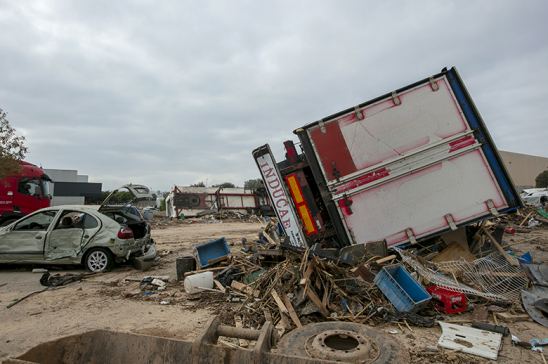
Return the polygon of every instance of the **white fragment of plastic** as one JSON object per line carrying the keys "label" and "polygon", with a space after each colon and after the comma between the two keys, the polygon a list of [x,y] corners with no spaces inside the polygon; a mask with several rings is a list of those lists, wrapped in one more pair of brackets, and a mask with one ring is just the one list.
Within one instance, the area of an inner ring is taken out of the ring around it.
{"label": "white fragment of plastic", "polygon": [[502,334],[459,325],[438,322],[442,330],[442,334],[437,344],[441,347],[479,356],[492,360],[496,360],[502,344]]}
{"label": "white fragment of plastic", "polygon": [[169,305],[170,303],[170,301],[168,301],[164,300],[160,302],[160,305]]}
{"label": "white fragment of plastic", "polygon": [[531,218],[528,222],[528,227],[530,228],[535,227],[540,225],[541,223],[533,218]]}
{"label": "white fragment of plastic", "polygon": [[47,269],[43,268],[34,268],[32,271],[32,273],[47,273],[48,271]]}
{"label": "white fragment of plastic", "polygon": [[151,285],[152,284],[159,287],[165,287],[166,285],[166,283],[162,280],[155,278],[151,281]]}

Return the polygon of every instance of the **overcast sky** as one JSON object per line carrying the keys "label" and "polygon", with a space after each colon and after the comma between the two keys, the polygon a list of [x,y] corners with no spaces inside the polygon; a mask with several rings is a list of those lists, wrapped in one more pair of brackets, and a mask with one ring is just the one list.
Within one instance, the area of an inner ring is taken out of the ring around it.
{"label": "overcast sky", "polygon": [[108,189],[131,181],[167,191],[170,186],[208,180],[208,184],[230,181],[240,185],[247,179],[259,177],[250,153],[254,147],[269,142],[280,159],[282,141],[292,137],[293,129],[438,72],[445,66],[457,66],[499,149],[548,156],[548,1],[271,1],[192,1],[22,1],[0,0],[0,104],[14,127],[26,136],[29,152],[27,160],[47,168],[77,169]]}

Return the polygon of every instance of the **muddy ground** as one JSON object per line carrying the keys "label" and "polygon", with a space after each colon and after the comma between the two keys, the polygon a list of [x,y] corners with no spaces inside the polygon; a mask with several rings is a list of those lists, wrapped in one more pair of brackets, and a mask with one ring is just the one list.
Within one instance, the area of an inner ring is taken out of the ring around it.
{"label": "muddy ground", "polygon": [[[192,244],[224,236],[232,245],[233,252],[240,249],[240,241],[244,237],[250,241],[256,239],[261,224],[248,222],[224,222],[220,223],[208,223],[160,225],[152,232],[160,255],[159,264],[146,273],[138,271],[129,266],[116,267],[112,272],[99,275],[53,290],[49,290],[35,295],[10,308],[5,308],[10,302],[42,287],[39,282],[41,274],[31,273],[32,266],[0,266],[0,359],[19,355],[37,344],[64,336],[96,329],[106,329],[190,340],[203,330],[209,319],[222,308],[234,309],[235,303],[198,304],[185,293],[181,283],[176,282],[175,261],[177,257],[192,253]],[[478,357],[435,348],[441,332],[439,328],[398,327],[391,324],[383,324],[378,329],[388,332],[397,332],[393,336],[409,349],[413,363],[476,363],[490,362]],[[548,229],[505,236],[505,241],[510,242],[517,251],[530,251],[537,262],[548,261]],[[542,363],[541,354],[511,345],[510,338],[506,337],[499,355],[498,363]],[[145,297],[139,289],[139,283],[125,280],[131,278],[139,279],[146,275],[169,275],[172,281],[165,290]],[[529,320],[515,323],[506,323],[514,334],[523,340],[548,337],[548,329]],[[84,272],[81,267],[49,268],[61,272]],[[455,316],[455,320],[466,320],[470,318],[470,314]]]}

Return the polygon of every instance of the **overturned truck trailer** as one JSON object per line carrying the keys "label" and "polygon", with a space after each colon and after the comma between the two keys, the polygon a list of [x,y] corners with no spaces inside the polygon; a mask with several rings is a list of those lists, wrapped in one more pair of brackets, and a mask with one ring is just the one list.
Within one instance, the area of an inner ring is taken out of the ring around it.
{"label": "overturned truck trailer", "polygon": [[287,231],[288,243],[301,248],[320,242],[328,246],[337,247],[383,240],[390,246],[414,243],[487,217],[512,211],[521,206],[521,201],[499,156],[496,148],[481,117],[455,68],[451,68],[433,76],[294,130],[300,141],[301,154],[297,151],[292,141],[285,142],[286,159],[277,164],[267,144],[255,149],[253,154],[280,220]]}

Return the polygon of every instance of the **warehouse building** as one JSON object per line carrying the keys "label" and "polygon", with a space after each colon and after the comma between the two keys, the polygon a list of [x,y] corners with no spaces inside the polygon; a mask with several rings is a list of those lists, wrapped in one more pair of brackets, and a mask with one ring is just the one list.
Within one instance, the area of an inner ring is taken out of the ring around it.
{"label": "warehouse building", "polygon": [[535,187],[535,178],[542,172],[548,169],[548,158],[546,157],[523,154],[505,151],[500,151],[501,158],[513,181],[513,182],[518,190]]}
{"label": "warehouse building", "polygon": [[52,206],[65,205],[81,205],[90,200],[95,200],[101,197],[102,183],[89,183],[87,175],[79,175],[77,170],[51,169],[45,169],[45,173],[53,180],[52,195]]}

